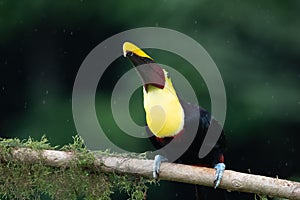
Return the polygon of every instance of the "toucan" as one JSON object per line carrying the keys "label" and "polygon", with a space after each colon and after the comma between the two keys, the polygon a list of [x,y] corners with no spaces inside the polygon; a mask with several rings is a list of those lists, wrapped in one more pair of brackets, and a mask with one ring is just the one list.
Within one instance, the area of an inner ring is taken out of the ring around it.
{"label": "toucan", "polygon": [[[190,144],[179,158],[174,162],[197,166],[206,166],[215,168],[216,172],[214,182],[214,188],[218,187],[221,181],[225,168],[224,159],[224,155],[226,144],[225,134],[222,128],[216,120],[211,115],[208,111],[198,105],[194,105],[184,101],[183,97],[179,98],[172,83],[169,73],[157,63],[148,54],[132,43],[126,41],[123,45],[123,55],[128,58],[137,70],[138,74],[143,82],[143,103],[146,116],[147,130],[153,136],[149,138],[156,149],[162,148],[166,145],[173,141],[178,144],[182,143],[192,131],[196,130],[196,134]],[[199,158],[199,151],[210,125],[220,128],[221,134],[218,140],[210,152],[203,158]],[[154,160],[153,171],[153,177],[157,178],[159,174],[161,162],[166,161],[168,156],[156,155]]]}

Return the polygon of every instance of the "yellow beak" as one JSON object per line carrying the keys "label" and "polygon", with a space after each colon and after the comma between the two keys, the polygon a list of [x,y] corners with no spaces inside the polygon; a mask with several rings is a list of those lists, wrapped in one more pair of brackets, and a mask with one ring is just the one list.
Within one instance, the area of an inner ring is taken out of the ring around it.
{"label": "yellow beak", "polygon": [[152,58],[139,48],[135,45],[134,44],[129,42],[125,42],[123,45],[123,54],[125,58],[127,55],[127,53],[133,53],[140,57],[143,57],[148,58],[152,60],[153,60]]}
{"label": "yellow beak", "polygon": [[162,68],[156,63],[155,63],[153,59],[142,50],[135,45],[129,42],[125,42],[123,45],[123,52],[124,56],[128,58],[133,64],[136,68],[137,71],[140,76],[140,77],[143,82],[145,90],[148,91],[148,86],[151,85],[158,88],[163,89],[165,85],[165,74]]}

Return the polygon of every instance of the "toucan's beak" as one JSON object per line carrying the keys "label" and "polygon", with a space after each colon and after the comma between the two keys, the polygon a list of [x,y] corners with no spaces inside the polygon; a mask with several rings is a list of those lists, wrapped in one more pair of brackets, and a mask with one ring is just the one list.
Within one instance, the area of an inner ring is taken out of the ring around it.
{"label": "toucan's beak", "polygon": [[139,48],[133,44],[128,42],[123,43],[123,52],[124,56],[128,58],[133,64],[136,68],[139,75],[143,82],[146,92],[148,87],[150,85],[163,89],[165,85],[165,75],[163,70],[157,63],[156,64],[152,58]]}

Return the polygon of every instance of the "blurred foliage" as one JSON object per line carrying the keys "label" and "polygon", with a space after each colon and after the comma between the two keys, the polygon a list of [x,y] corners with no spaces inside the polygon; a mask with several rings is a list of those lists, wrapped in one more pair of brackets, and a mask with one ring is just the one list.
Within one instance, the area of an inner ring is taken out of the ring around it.
{"label": "blurred foliage", "polygon": [[[72,116],[72,89],[76,74],[83,60],[93,48],[107,38],[122,31],[137,27],[154,26],[164,27],[176,30],[188,35],[200,43],[212,57],[217,65],[222,76],[226,89],[228,106],[225,129],[228,140],[228,149],[226,160],[228,168],[284,178],[299,177],[299,148],[297,144],[300,139],[300,94],[299,90],[300,80],[299,56],[300,46],[300,5],[299,1],[287,0],[248,1],[232,0],[223,2],[214,0],[190,1],[167,0],[141,1],[90,1],[86,0],[66,1],[30,1],[0,0],[0,94],[1,100],[0,133],[2,137],[39,138],[45,133],[53,145],[60,145],[71,142],[70,138],[76,131]],[[114,85],[123,74],[132,67],[125,58],[118,58],[106,71],[99,84],[96,99],[96,108],[101,124],[111,140],[115,143],[127,149],[142,152],[151,148],[147,141],[127,136],[114,122],[110,109],[110,96]],[[210,109],[210,99],[207,89],[200,76],[196,77],[186,61],[170,53],[156,50],[149,50],[150,54],[159,62],[173,67],[189,78],[203,107]],[[133,120],[141,126],[144,122],[144,112],[142,106],[141,91],[136,91],[129,106]],[[159,198],[166,189],[175,193],[176,189],[162,183],[160,187],[149,191],[149,198]],[[164,193],[165,198],[172,199],[168,194]],[[175,87],[177,80],[173,80]]]}

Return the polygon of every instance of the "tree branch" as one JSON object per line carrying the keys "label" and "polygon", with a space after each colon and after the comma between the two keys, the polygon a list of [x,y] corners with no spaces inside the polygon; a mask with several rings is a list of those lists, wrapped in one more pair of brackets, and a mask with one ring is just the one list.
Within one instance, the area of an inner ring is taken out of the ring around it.
{"label": "tree branch", "polygon": [[[274,197],[278,197],[290,199],[300,199],[300,183],[276,178],[272,178],[264,176],[248,174],[237,172],[230,170],[225,170],[221,183],[219,187],[225,189],[232,191],[236,191],[268,195]],[[152,178],[152,168],[153,160],[147,160],[132,158],[127,158],[119,156],[104,155],[94,154],[95,157],[95,161],[91,169],[97,169],[104,172],[124,173]],[[173,181],[208,186],[212,187],[214,178],[215,170],[211,168],[190,166],[186,165],[171,163],[162,163],[161,167],[161,171],[159,179],[162,180]],[[11,153],[11,157],[5,159],[18,160],[22,162],[32,163],[39,162],[43,159],[43,161],[46,165],[58,167],[67,167],[73,159],[76,159],[75,154],[71,152],[51,150],[34,150],[27,148],[20,148],[18,149],[14,149]]]}

